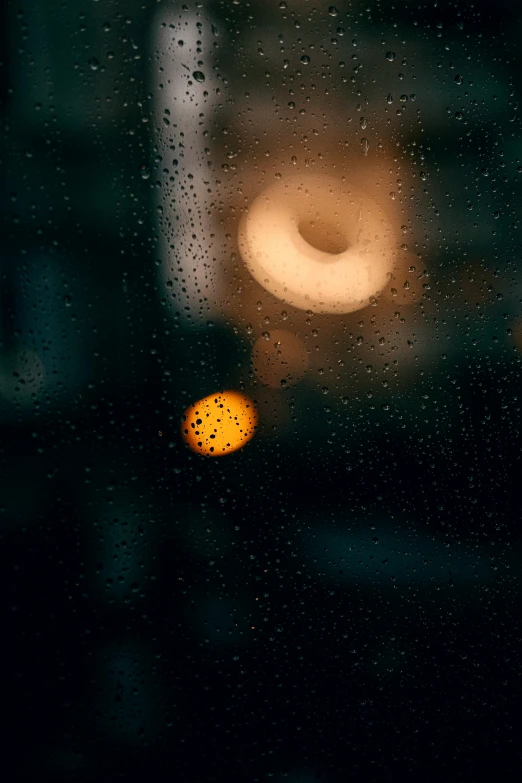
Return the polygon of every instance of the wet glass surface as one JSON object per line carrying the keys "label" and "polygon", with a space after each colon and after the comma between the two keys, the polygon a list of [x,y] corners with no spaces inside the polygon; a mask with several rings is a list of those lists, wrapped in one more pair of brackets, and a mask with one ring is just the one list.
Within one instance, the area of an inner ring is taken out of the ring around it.
{"label": "wet glass surface", "polygon": [[2,731],[4,779],[69,781],[165,779],[193,782],[399,780],[405,776],[457,780],[496,775],[515,780],[521,762],[518,738],[522,540],[520,514],[522,302],[520,73],[521,10],[513,3],[358,2],[326,4],[298,0],[186,2],[12,0],[1,10],[2,222],[0,248],[0,509],[5,727]]}

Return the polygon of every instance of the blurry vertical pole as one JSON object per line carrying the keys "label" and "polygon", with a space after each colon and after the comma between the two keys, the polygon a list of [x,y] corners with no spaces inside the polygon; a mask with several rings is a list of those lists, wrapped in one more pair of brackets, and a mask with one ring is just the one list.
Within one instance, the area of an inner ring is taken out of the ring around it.
{"label": "blurry vertical pole", "polygon": [[220,99],[220,89],[213,63],[217,46],[217,30],[203,4],[199,3],[180,11],[179,3],[173,2],[170,7],[162,7],[153,20],[152,33],[152,78],[155,107],[155,140],[159,151],[160,191],[158,210],[161,261],[160,268],[160,286],[175,316],[188,324],[206,324],[208,318],[217,315],[222,283],[222,274],[219,253],[223,243],[216,215],[215,177],[210,156],[211,134],[215,110]]}

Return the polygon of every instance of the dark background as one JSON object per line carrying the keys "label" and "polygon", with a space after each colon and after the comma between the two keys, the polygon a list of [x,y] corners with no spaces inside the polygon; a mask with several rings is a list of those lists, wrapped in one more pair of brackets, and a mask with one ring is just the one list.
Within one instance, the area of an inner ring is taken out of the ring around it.
{"label": "dark background", "polygon": [[[153,779],[235,781],[398,780],[408,776],[449,780],[520,775],[520,569],[522,561],[520,518],[520,308],[522,285],[520,226],[522,145],[518,112],[522,18],[514,3],[339,3],[337,15],[307,3],[214,3],[204,6],[222,32],[218,63],[233,96],[256,90],[256,53],[249,42],[298,21],[316,46],[336,35],[350,74],[353,35],[409,41],[440,53],[416,79],[431,182],[412,231],[427,246],[431,278],[404,329],[414,345],[423,323],[431,350],[387,387],[367,375],[368,358],[353,363],[350,379],[326,381],[323,374],[274,395],[274,417],[245,449],[220,460],[205,459],[186,450],[179,436],[180,418],[188,402],[245,377],[249,395],[263,394],[250,379],[249,341],[229,318],[194,327],[164,306],[156,200],[162,182],[155,159],[152,26],[163,9],[186,13],[183,4],[109,0],[75,2],[3,2],[1,22],[2,222],[0,270],[0,505],[2,628],[2,779],[70,781]],[[430,76],[449,66],[455,56],[464,60],[476,92],[456,99],[444,79],[432,94]],[[375,327],[368,310],[335,322],[351,336],[325,353],[325,372],[353,348],[356,333]],[[390,133],[398,155],[407,158],[422,132],[405,124]],[[217,125],[211,143],[222,142]]]}

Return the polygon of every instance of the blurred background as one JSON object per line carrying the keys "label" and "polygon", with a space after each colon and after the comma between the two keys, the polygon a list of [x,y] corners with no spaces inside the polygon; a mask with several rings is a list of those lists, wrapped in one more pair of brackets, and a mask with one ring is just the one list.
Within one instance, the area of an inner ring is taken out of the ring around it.
{"label": "blurred background", "polygon": [[[522,14],[511,2],[320,2],[267,0],[196,2],[124,0],[10,0],[1,5],[2,225],[0,244],[0,518],[3,625],[3,779],[70,781],[156,779],[310,783],[427,777],[454,780],[494,774],[518,778],[521,645],[520,404],[522,341],[522,140],[519,112]],[[388,288],[358,312],[338,316],[294,309],[269,294],[250,276],[237,249],[237,225],[245,209],[266,185],[305,170],[349,176],[380,197],[403,237],[398,267]],[[184,445],[179,428],[187,405],[225,388],[243,392],[258,406],[259,429],[246,447],[219,459],[205,458]]]}

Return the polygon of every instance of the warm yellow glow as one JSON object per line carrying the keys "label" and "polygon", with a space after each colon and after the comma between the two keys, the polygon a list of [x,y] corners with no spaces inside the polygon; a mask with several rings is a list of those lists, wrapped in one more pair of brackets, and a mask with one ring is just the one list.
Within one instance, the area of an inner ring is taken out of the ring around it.
{"label": "warm yellow glow", "polygon": [[276,388],[296,383],[304,374],[308,366],[308,357],[306,349],[302,341],[297,337],[285,330],[271,330],[267,339],[263,336],[258,339],[253,347],[252,358],[255,373],[257,377],[264,385]]}
{"label": "warm yellow glow", "polygon": [[326,313],[348,313],[367,306],[372,298],[385,287],[395,265],[398,240],[388,216],[372,198],[361,190],[341,181],[323,177],[297,175],[271,186],[255,199],[240,224],[238,239],[240,252],[254,278],[270,293],[297,308]]}
{"label": "warm yellow glow", "polygon": [[243,447],[253,436],[256,430],[258,419],[257,411],[253,401],[240,392],[229,390],[208,396],[191,405],[185,412],[181,429],[182,437],[192,450],[200,454],[208,456],[222,456],[233,452]]}

